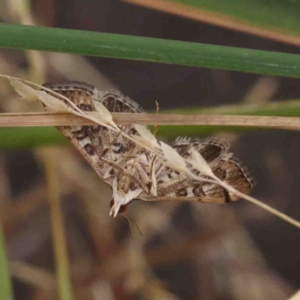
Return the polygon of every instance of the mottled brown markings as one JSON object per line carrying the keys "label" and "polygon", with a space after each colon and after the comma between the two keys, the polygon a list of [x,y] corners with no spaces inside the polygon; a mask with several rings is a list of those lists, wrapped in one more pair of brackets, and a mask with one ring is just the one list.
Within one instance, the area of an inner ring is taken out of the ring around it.
{"label": "mottled brown markings", "polygon": [[[65,136],[71,139],[75,146],[86,152],[85,158],[93,165],[95,160],[95,155],[92,161],[88,158],[96,153],[99,158],[99,162],[97,162],[98,174],[104,174],[108,167],[114,166],[110,171],[110,179],[104,180],[111,185],[114,176],[118,177],[122,174],[122,170],[127,171],[126,165],[124,166],[114,165],[103,161],[112,161],[123,156],[125,161],[131,156],[128,152],[134,144],[120,137],[121,144],[114,134],[104,127],[94,125],[72,131],[72,127],[60,127]],[[178,138],[173,145],[179,154],[188,159],[191,155],[192,146],[210,163],[216,176],[228,183],[240,191],[248,194],[252,187],[252,182],[247,172],[239,163],[233,161],[228,154],[228,147],[224,142],[213,139],[208,139],[203,141],[186,138]],[[163,167],[163,171],[157,177],[157,194],[162,197],[168,197],[168,193],[182,198],[195,196],[200,202],[209,202],[222,203],[236,200],[233,196],[217,184],[203,183],[193,180],[186,175],[167,168]],[[143,110],[133,101],[116,92],[103,92],[97,91],[94,87],[79,83],[72,83],[60,85],[49,85],[47,86],[67,97],[76,105],[84,111],[95,111],[93,101],[98,100],[112,112],[143,112]],[[145,189],[145,183],[142,183],[132,175],[133,182],[129,183],[128,187],[133,191],[139,188],[144,189],[144,193],[139,198],[146,199],[150,192]],[[120,126],[121,130],[128,134],[133,135],[138,134],[134,128],[127,126]],[[91,142],[82,147],[82,143],[75,143],[89,137]],[[150,163],[148,152],[144,151],[147,159]],[[147,185],[150,191],[151,185],[151,181]],[[192,170],[196,174],[201,175],[198,171]],[[120,153],[126,153],[120,157]]]}
{"label": "mottled brown markings", "polygon": [[223,202],[228,203],[232,201],[232,200],[229,193],[226,189],[223,189],[224,195],[224,197],[225,201]]}
{"label": "mottled brown markings", "polygon": [[242,175],[242,177],[244,177],[246,178],[248,183],[250,187],[251,190],[255,184],[255,182],[251,175],[250,175],[248,170],[237,158],[233,157],[230,160],[230,162],[236,166],[240,171]]}
{"label": "mottled brown markings", "polygon": [[201,172],[195,169],[192,169],[192,173],[193,173],[198,176],[202,175],[201,174]]}
{"label": "mottled brown markings", "polygon": [[180,197],[184,197],[188,195],[187,189],[186,188],[182,188],[180,189],[176,192],[176,196]]}
{"label": "mottled brown markings", "polygon": [[[112,146],[113,146],[112,150],[115,154],[119,154],[125,152],[124,150],[125,150],[124,146],[120,143],[113,143]],[[114,148],[115,147],[117,148]]]}
{"label": "mottled brown markings", "polygon": [[182,145],[178,145],[174,144],[173,146],[180,155],[184,155],[186,152],[187,154],[187,152],[190,147],[190,145],[189,144],[185,145],[186,144]]}
{"label": "mottled brown markings", "polygon": [[178,176],[178,175],[181,173],[172,169],[170,169],[168,173],[168,178],[171,179]]}
{"label": "mottled brown markings", "polygon": [[82,128],[80,130],[74,131],[72,133],[75,139],[79,140],[79,141],[84,139],[88,137],[88,130],[87,132],[88,126],[82,126]]}
{"label": "mottled brown markings", "polygon": [[106,92],[103,97],[102,104],[105,105],[108,110],[112,112],[137,112],[135,113],[143,112],[143,109],[135,102],[129,98],[119,93],[115,92],[113,94],[110,92]]}
{"label": "mottled brown markings", "polygon": [[79,91],[83,91],[91,95],[93,94],[94,90],[94,86],[81,82],[73,81],[72,82],[66,83],[55,83],[57,84],[47,83],[43,84],[43,86],[56,91],[63,92],[70,91],[74,92]]}
{"label": "mottled brown markings", "polygon": [[102,126],[93,126],[91,127],[92,129],[92,133],[94,133],[95,134],[100,132]]}
{"label": "mottled brown markings", "polygon": [[129,133],[132,135],[136,135],[137,133],[136,129],[132,128],[132,130],[131,128]]}
{"label": "mottled brown markings", "polygon": [[94,155],[96,151],[95,150],[94,146],[93,146],[90,144],[86,144],[84,147],[84,148],[89,155]]}
{"label": "mottled brown markings", "polygon": [[124,107],[124,104],[116,98],[111,96],[108,97],[108,98],[103,101],[103,105],[105,105],[108,109],[109,111],[116,112],[127,112],[127,107]]}
{"label": "mottled brown markings", "polygon": [[214,171],[214,173],[219,179],[224,180],[225,180],[227,175],[227,171],[224,169],[217,167],[218,168],[214,169],[213,173]]}
{"label": "mottled brown markings", "polygon": [[199,196],[204,195],[202,185],[198,184],[199,185],[195,185],[193,189],[192,190],[192,191],[195,196]]}
{"label": "mottled brown markings", "polygon": [[222,154],[223,150],[223,148],[217,145],[206,145],[202,150],[201,148],[200,153],[207,162],[210,162],[218,158]]}
{"label": "mottled brown markings", "polygon": [[130,184],[130,189],[131,191],[135,191],[138,187],[138,185],[136,183],[132,182]]}
{"label": "mottled brown markings", "polygon": [[110,149],[109,148],[105,148],[101,154],[101,156],[105,156],[108,152]]}
{"label": "mottled brown markings", "polygon": [[[239,162],[232,158],[228,152],[228,147],[225,143],[215,140],[199,143],[198,141],[188,147],[187,143],[191,143],[190,140],[184,138],[175,142],[175,149],[182,154],[186,151],[190,151],[192,146],[198,151],[205,149],[209,145],[208,150],[203,152],[208,160],[212,159],[213,164],[212,167],[213,171],[219,178],[243,193],[249,194],[252,186],[252,182],[246,170],[241,166]],[[228,191],[216,184],[206,183],[200,183],[190,178],[184,174],[179,175],[184,177],[178,178],[174,170],[173,172],[168,168],[166,168],[157,179],[158,189],[157,188],[158,197],[170,199],[178,197],[185,197],[190,198],[196,197],[198,201],[206,203],[224,203],[234,201],[239,198],[227,192]],[[188,191],[187,196],[180,196],[184,193],[183,189],[179,194],[180,189],[183,188],[188,189],[190,186],[192,189],[190,193]],[[193,173],[203,177],[199,171],[193,170]]]}
{"label": "mottled brown markings", "polygon": [[151,190],[152,184],[151,182],[148,182],[146,185],[149,191]]}
{"label": "mottled brown markings", "polygon": [[190,157],[192,155],[187,152],[186,152],[181,156],[186,159]]}
{"label": "mottled brown markings", "polygon": [[[245,174],[248,174],[246,169],[241,167],[237,162],[235,158],[234,160],[230,160],[226,161],[222,160],[219,164],[219,168],[220,168],[226,171],[226,178],[223,180],[227,183],[243,193],[248,194],[250,194],[249,193],[253,186],[253,182],[250,177]],[[230,197],[231,201],[234,201],[239,199],[239,197],[233,195]]]}
{"label": "mottled brown markings", "polygon": [[115,101],[115,111],[118,112],[124,112],[124,107],[123,103],[119,101]]}
{"label": "mottled brown markings", "polygon": [[119,154],[125,151],[122,150],[125,149],[121,146],[119,149],[115,149],[112,151],[116,154]]}
{"label": "mottled brown markings", "polygon": [[81,103],[82,104],[78,104],[77,107],[83,111],[92,111],[94,110],[93,106],[89,104],[85,104]]}

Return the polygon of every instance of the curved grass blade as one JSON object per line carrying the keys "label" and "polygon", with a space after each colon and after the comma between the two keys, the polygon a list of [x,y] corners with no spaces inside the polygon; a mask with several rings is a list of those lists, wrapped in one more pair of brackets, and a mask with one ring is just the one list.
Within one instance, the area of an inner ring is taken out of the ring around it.
{"label": "curved grass blade", "polygon": [[214,68],[244,72],[300,78],[300,55],[238,48],[188,42],[177,41],[113,34],[64,29],[8,24],[1,23],[0,26],[0,47],[6,48],[39,50],[70,53],[76,54],[154,62],[159,63],[174,64],[210,68]]}

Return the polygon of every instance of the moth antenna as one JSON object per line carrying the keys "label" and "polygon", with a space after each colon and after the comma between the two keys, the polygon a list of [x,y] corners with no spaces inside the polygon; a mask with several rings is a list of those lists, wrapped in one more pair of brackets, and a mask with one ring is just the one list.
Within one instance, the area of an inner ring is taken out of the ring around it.
{"label": "moth antenna", "polygon": [[132,218],[125,214],[122,214],[120,215],[127,219],[128,223],[129,222],[130,231],[132,238],[133,236],[132,225],[133,223],[136,227],[140,235],[143,236],[143,235],[136,221]]}

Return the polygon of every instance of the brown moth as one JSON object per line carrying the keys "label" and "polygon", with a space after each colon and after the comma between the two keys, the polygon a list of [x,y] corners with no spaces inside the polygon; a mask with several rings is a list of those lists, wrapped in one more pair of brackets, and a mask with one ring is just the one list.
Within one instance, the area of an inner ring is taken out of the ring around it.
{"label": "brown moth", "polygon": [[[197,201],[205,203],[224,203],[239,200],[236,196],[217,184],[199,181],[192,178],[184,172],[178,172],[166,166],[157,155],[143,148],[127,138],[103,126],[97,125],[93,126],[66,126],[58,127],[59,131],[72,142],[103,180],[111,186],[113,194],[113,202],[110,215],[115,217],[119,211],[133,200],[138,199],[146,201],[161,201],[166,200]],[[200,153],[210,166],[214,174],[223,181],[242,193],[249,194],[253,186],[252,180],[245,168],[233,157],[232,153],[228,152],[229,146],[224,142],[213,138],[202,140],[179,137],[174,142],[172,146],[181,156],[187,159],[192,156],[192,148]],[[78,82],[72,82],[65,84],[45,84],[43,86],[67,97],[79,108],[84,111],[95,111],[95,100],[101,103],[111,112],[143,113],[142,108],[132,100],[116,91],[101,91],[90,85]],[[136,129],[130,125],[118,126],[123,132],[130,136],[138,135]],[[192,170],[194,174],[199,175],[200,171]]]}

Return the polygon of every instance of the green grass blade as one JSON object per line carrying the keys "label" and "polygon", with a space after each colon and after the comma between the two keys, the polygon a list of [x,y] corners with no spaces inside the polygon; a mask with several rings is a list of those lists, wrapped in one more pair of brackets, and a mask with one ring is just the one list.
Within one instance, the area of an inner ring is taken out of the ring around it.
{"label": "green grass blade", "polygon": [[[300,116],[300,100],[288,100],[290,101],[271,102],[263,104],[233,105],[227,105],[211,108],[183,108],[166,111],[166,113],[197,113],[201,114],[252,115],[279,116]],[[31,127],[26,128],[0,128],[0,149],[5,150],[36,147],[44,145],[64,144],[68,142],[55,128],[49,127]],[[200,135],[205,135],[214,133],[220,131],[249,131],[249,126],[248,128],[228,126],[161,126],[157,136],[161,137],[173,137],[181,135],[185,136]]]}
{"label": "green grass blade", "polygon": [[5,150],[25,148],[29,148],[46,145],[56,144],[61,145],[59,144],[64,144],[68,141],[53,127],[37,127],[33,128],[27,127],[25,128],[0,128],[0,149]]}
{"label": "green grass blade", "polygon": [[0,224],[0,299],[3,300],[11,300],[13,299],[12,295],[12,291],[10,278],[7,259],[5,244],[5,240],[2,228],[1,221]]}
{"label": "green grass blade", "polygon": [[150,38],[129,36],[114,34],[90,32],[84,31],[21,25],[7,24],[0,24],[0,47],[7,48],[40,50],[47,51],[64,52],[76,54],[126,59],[147,61],[161,63],[174,64],[239,71],[246,72],[300,78],[300,55],[237,48],[204,44]]}

